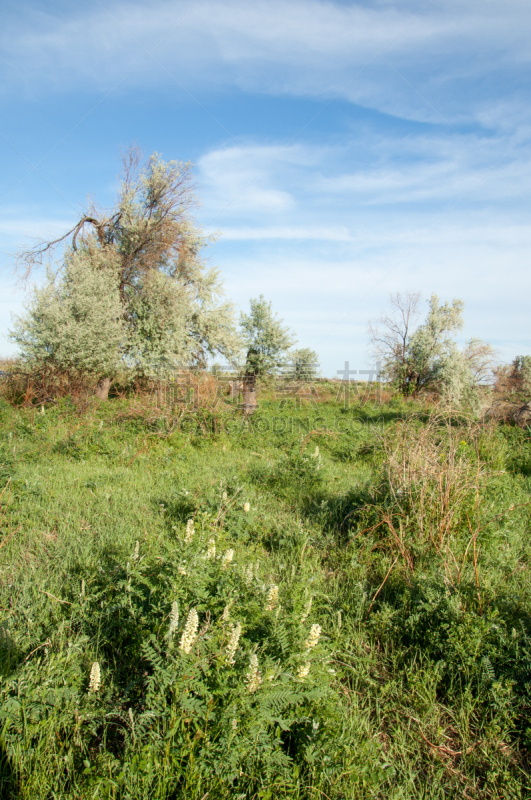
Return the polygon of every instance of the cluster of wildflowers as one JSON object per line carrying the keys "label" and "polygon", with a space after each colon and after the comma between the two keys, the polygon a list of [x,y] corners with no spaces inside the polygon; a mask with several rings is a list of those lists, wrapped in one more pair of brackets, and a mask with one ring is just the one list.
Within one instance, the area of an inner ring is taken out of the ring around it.
{"label": "cluster of wildflowers", "polygon": [[185,535],[184,540],[185,543],[188,544],[193,540],[195,530],[194,529],[194,523],[193,519],[189,519],[187,522]]}
{"label": "cluster of wildflowers", "polygon": [[246,677],[246,682],[249,693],[255,693],[261,684],[262,680],[261,673],[258,667],[258,659],[255,653],[250,658],[249,670]]}
{"label": "cluster of wildflowers", "polygon": [[227,658],[227,662],[231,665],[235,663],[235,658],[234,658],[239,642],[242,630],[241,624],[239,622],[235,625],[231,626],[231,631],[227,648],[226,652]]}
{"label": "cluster of wildflowers", "polygon": [[199,624],[199,620],[197,612],[195,609],[191,609],[188,615],[180,642],[179,649],[186,654],[190,653],[191,649],[196,638]]}
{"label": "cluster of wildflowers", "polygon": [[253,580],[253,566],[254,565],[250,564],[245,568],[243,578],[244,576],[244,581],[248,587],[251,584]]}
{"label": "cluster of wildflowers", "polygon": [[91,669],[90,673],[89,682],[89,691],[95,693],[99,690],[101,682],[101,674],[100,667],[98,662],[94,662]]}
{"label": "cluster of wildflowers", "polygon": [[309,635],[305,643],[306,650],[311,650],[318,644],[321,632],[321,628],[319,624],[312,624]]}
{"label": "cluster of wildflowers", "polygon": [[216,539],[212,538],[208,540],[208,546],[206,556],[209,559],[214,559],[216,556],[216,545],[215,540]]}
{"label": "cluster of wildflowers", "polygon": [[297,678],[304,680],[308,675],[310,671],[311,666],[310,662],[306,662],[299,667],[297,674]]}
{"label": "cluster of wildflowers", "polygon": [[249,513],[250,511],[250,504],[249,502],[245,502],[243,506],[243,509],[245,513]]}
{"label": "cluster of wildflowers", "polygon": [[134,552],[132,556],[132,560],[135,562],[138,561],[139,557],[139,541],[136,541],[135,543],[135,547]]}
{"label": "cluster of wildflowers", "polygon": [[177,600],[172,603],[172,606],[169,618],[170,622],[168,630],[168,637],[171,639],[175,633],[178,627],[179,621],[179,613]]}
{"label": "cluster of wildflowers", "polygon": [[222,561],[222,568],[225,569],[229,566],[232,561],[233,561],[234,551],[233,549],[228,549],[223,556]]}
{"label": "cluster of wildflowers", "polygon": [[273,610],[277,607],[278,603],[279,589],[278,585],[272,584],[268,592],[266,610],[269,611]]}

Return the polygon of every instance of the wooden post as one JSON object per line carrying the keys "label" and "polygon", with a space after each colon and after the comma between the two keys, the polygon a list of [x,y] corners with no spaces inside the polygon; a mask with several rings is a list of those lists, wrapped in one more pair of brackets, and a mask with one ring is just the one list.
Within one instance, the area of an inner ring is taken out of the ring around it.
{"label": "wooden post", "polygon": [[255,412],[258,407],[256,393],[256,375],[253,373],[246,373],[243,379],[243,409],[246,414],[251,414]]}
{"label": "wooden post", "polygon": [[111,379],[105,377],[101,378],[97,385],[95,392],[95,398],[102,400],[107,400],[111,383]]}

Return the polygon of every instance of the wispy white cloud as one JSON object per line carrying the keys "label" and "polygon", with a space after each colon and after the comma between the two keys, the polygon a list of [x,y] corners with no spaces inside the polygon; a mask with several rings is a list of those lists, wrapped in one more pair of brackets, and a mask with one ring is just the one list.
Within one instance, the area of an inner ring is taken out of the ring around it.
{"label": "wispy white cloud", "polygon": [[326,191],[361,199],[366,204],[385,204],[416,203],[426,200],[439,202],[445,198],[449,199],[472,195],[472,199],[488,200],[495,197],[498,201],[527,193],[531,187],[531,163],[519,161],[508,165],[497,166],[495,160],[492,165],[473,166],[469,164],[449,163],[421,164],[405,166],[399,165],[370,169],[325,179],[322,185]]}
{"label": "wispy white cloud", "polygon": [[276,239],[294,241],[298,240],[311,241],[317,240],[322,241],[347,242],[352,241],[353,237],[345,227],[330,228],[322,227],[301,227],[275,226],[277,227],[235,228],[223,228],[222,235],[224,240],[240,241]]}
{"label": "wispy white cloud", "polygon": [[[214,149],[199,161],[201,190],[205,201],[203,219],[216,215],[222,236],[213,254],[225,273],[228,293],[244,308],[248,297],[263,292],[298,333],[300,341],[318,349],[329,372],[340,355],[366,365],[366,321],[385,307],[389,291],[420,290],[428,297],[433,290],[445,298],[460,297],[466,301],[467,336],[476,335],[500,344],[504,355],[529,349],[525,320],[531,280],[527,267],[531,253],[531,233],[522,201],[531,186],[528,154],[514,149],[512,137],[480,138],[473,134],[453,140],[439,136],[429,140],[425,137],[350,139],[334,146],[262,146],[251,142],[234,147]],[[231,197],[248,179],[268,191],[287,191],[292,201],[284,210],[232,207]]]}
{"label": "wispy white cloud", "polygon": [[[220,261],[227,279],[227,292],[245,309],[248,297],[264,293],[284,319],[297,331],[300,344],[317,349],[328,374],[332,374],[336,360],[349,359],[362,367],[369,363],[367,348],[367,323],[387,307],[389,291],[420,290],[426,299],[434,291],[445,299],[459,297],[465,301],[465,328],[463,338],[479,336],[501,348],[501,357],[512,358],[516,353],[529,352],[531,344],[527,331],[527,299],[531,286],[527,268],[531,246],[529,239],[513,246],[509,253],[502,245],[497,251],[479,237],[475,242],[470,238],[463,247],[463,229],[456,238],[456,225],[441,228],[435,241],[427,240],[416,249],[414,257],[404,259],[400,243],[388,242],[386,249],[375,257],[370,253],[359,253],[353,248],[349,258],[342,252],[330,248],[326,258],[311,251],[298,254],[294,248],[269,253],[232,251]],[[497,239],[500,243],[511,236],[500,229]],[[245,269],[251,261],[253,270]]]}
{"label": "wispy white cloud", "polygon": [[258,0],[253,4],[239,0],[173,3],[163,0],[147,5],[120,0],[105,6],[96,2],[87,6],[36,8],[30,14],[7,17],[0,39],[7,91],[30,92],[89,89],[109,90],[127,76],[127,85],[160,85],[171,81],[168,71],[192,91],[232,85],[248,91],[329,98],[335,96],[401,116],[440,122],[441,118],[498,120],[489,110],[504,101],[513,113],[528,90],[510,77],[529,63],[528,31],[531,20],[531,6],[522,0],[470,0],[465,4],[452,0],[438,0],[427,5],[416,2],[331,3],[326,0]]}
{"label": "wispy white cloud", "polygon": [[21,216],[17,215],[10,215],[3,209],[4,219],[0,220],[0,234],[2,234],[4,241],[8,240],[19,241],[22,243],[31,244],[31,239],[51,239],[62,234],[73,226],[73,220],[59,220],[55,218],[44,217],[38,214]]}
{"label": "wispy white cloud", "polygon": [[[198,160],[199,179],[204,203],[218,215],[231,215],[238,214],[240,218],[258,214],[261,218],[285,212],[294,207],[294,197],[287,188],[290,183],[297,184],[297,176],[305,172],[310,162],[314,148],[297,145],[259,145],[251,143],[213,149]],[[322,158],[322,149],[318,154]]]}
{"label": "wispy white cloud", "polygon": [[527,149],[516,146],[513,137],[454,136],[450,133],[445,137],[407,136],[349,137],[336,146],[326,145],[279,144],[263,146],[253,143],[218,148],[206,154],[198,162],[200,185],[206,209],[205,221],[211,214],[215,224],[229,231],[230,238],[285,238],[290,230],[297,239],[307,230],[309,239],[332,238],[342,242],[354,237],[355,222],[344,223],[354,210],[364,218],[370,206],[415,206],[419,220],[428,210],[447,209],[449,204],[521,204],[531,188],[531,155]]}
{"label": "wispy white cloud", "polygon": [[[531,162],[525,137],[530,120],[529,88],[523,79],[531,57],[527,42],[531,11],[528,0],[434,0],[424,9],[422,0],[344,3],[321,0],[259,0],[252,4],[239,0],[143,4],[119,0],[103,6],[98,2],[87,6],[42,6],[6,22],[0,40],[5,94],[42,96],[54,92],[108,92],[125,78],[124,87],[154,92],[171,84],[171,75],[193,92],[225,93],[230,90],[331,100],[338,97],[402,118],[440,123],[436,127],[407,125],[390,132],[386,124],[361,129],[355,121],[347,134],[326,128],[310,145],[304,138],[233,139],[229,146],[213,142],[197,160],[202,222],[223,233],[210,255],[223,268],[228,294],[245,308],[249,297],[263,292],[298,333],[300,342],[318,348],[332,375],[338,358],[365,363],[365,322],[384,307],[389,290],[417,289],[465,299],[468,332],[499,343],[509,355],[529,350],[527,297],[531,288],[528,266],[531,248],[526,202],[531,186]],[[44,209],[10,208],[0,224],[3,251],[12,251],[32,237],[51,237],[69,228],[69,222],[43,205]],[[18,309],[21,299],[5,281],[0,287],[0,334],[7,326],[7,308]]]}

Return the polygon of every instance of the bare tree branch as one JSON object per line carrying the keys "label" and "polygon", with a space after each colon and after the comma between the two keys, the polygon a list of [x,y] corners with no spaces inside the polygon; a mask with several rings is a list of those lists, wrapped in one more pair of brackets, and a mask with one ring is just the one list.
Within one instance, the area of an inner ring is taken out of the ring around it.
{"label": "bare tree branch", "polygon": [[[390,379],[398,376],[389,374],[389,370],[405,369],[407,364],[407,349],[411,334],[418,320],[419,310],[420,292],[407,292],[403,294],[397,292],[390,295],[390,303],[394,313],[381,315],[374,323],[370,321],[368,329],[371,351],[374,356],[382,362],[383,371]],[[404,374],[404,380],[409,380],[414,376]]]}

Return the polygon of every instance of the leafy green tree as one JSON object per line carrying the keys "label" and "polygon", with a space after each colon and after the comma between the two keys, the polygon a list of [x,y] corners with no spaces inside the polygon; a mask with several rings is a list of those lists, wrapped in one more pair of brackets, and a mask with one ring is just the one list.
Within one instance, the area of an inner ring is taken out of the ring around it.
{"label": "leafy green tree", "polygon": [[297,380],[304,380],[309,381],[316,377],[318,373],[319,363],[319,357],[316,351],[309,348],[300,348],[290,351],[289,356],[289,367],[290,375]]}
{"label": "leafy green tree", "polygon": [[[123,333],[118,344],[114,336],[108,337],[115,318],[110,312],[106,317],[102,303],[100,336],[115,347],[111,361],[125,365],[137,373],[142,373],[161,360],[167,363],[205,366],[209,355],[218,353],[232,359],[242,346],[235,326],[233,305],[225,300],[218,270],[206,266],[202,253],[210,241],[193,221],[192,214],[196,199],[191,180],[191,164],[174,161],[164,162],[156,153],[143,164],[138,150],[131,149],[125,157],[121,188],[115,209],[109,214],[91,209],[63,236],[22,254],[22,261],[29,273],[34,265],[60,245],[64,247],[64,254],[58,265],[57,290],[61,296],[69,262],[73,261],[81,267],[75,275],[81,275],[84,267],[90,272],[104,272],[120,298]],[[43,346],[32,349],[32,355],[54,359],[58,366],[66,365],[61,348],[52,346],[53,333],[36,325],[35,318],[48,319],[34,304],[34,312],[20,320],[15,335],[20,342],[41,337]],[[78,337],[74,330],[79,321],[64,306],[65,314],[62,325]],[[100,379],[102,397],[108,390],[114,372],[109,369],[101,372]],[[78,362],[80,369],[96,369],[87,346],[85,363],[79,354]],[[95,294],[94,303],[100,302],[100,295]],[[23,355],[30,356],[22,344]],[[33,304],[41,302],[37,294]]]}
{"label": "leafy green tree", "polygon": [[272,311],[271,302],[266,301],[262,294],[259,298],[250,300],[250,314],[241,313],[240,324],[243,331],[246,348],[246,372],[261,377],[272,375],[286,363],[288,351],[295,342],[292,332],[283,325],[283,321]]}
{"label": "leafy green tree", "polygon": [[517,356],[513,361],[510,370],[511,379],[514,383],[516,390],[520,392],[527,402],[531,397],[531,355],[525,355],[523,356]]}

